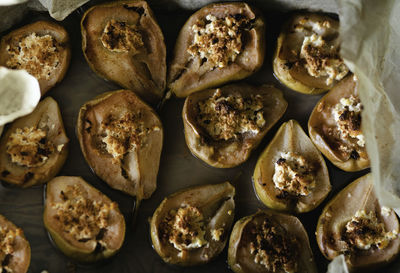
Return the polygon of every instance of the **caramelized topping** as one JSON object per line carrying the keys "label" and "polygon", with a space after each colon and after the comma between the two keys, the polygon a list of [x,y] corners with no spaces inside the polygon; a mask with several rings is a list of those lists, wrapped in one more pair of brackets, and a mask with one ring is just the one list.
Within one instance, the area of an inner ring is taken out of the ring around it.
{"label": "caramelized topping", "polygon": [[101,240],[102,235],[109,225],[109,220],[110,212],[116,209],[117,204],[113,202],[108,204],[101,201],[93,201],[89,199],[87,191],[81,186],[77,184],[67,186],[65,191],[61,191],[59,196],[62,201],[57,203],[53,203],[52,206],[56,211],[55,219],[62,223],[63,232],[69,234],[79,242],[85,242],[91,240],[97,240],[100,244],[104,243]]}
{"label": "caramelized topping", "polygon": [[22,232],[22,230],[21,229],[11,230],[7,228],[0,226],[0,272],[5,273],[11,273],[14,271],[8,266],[10,257],[14,254],[15,240],[16,236],[21,236]]}
{"label": "caramelized topping", "polygon": [[250,245],[250,252],[254,257],[254,262],[263,265],[268,272],[279,272],[283,271],[289,273],[297,271],[297,240],[286,232],[283,228],[272,223],[267,219],[265,219],[262,224],[253,228],[252,233],[254,237]]}
{"label": "caramelized topping", "polygon": [[275,164],[275,172],[273,176],[273,180],[275,187],[283,191],[296,196],[301,195],[305,196],[310,194],[311,190],[315,187],[316,183],[314,175],[314,169],[312,165],[302,156],[296,153],[289,152],[287,153],[282,153],[280,158]]}
{"label": "caramelized topping", "polygon": [[51,74],[59,65],[61,61],[59,52],[56,45],[56,40],[50,35],[39,36],[35,33],[33,33],[23,38],[22,38],[18,45],[8,45],[7,50],[10,56],[6,63],[9,68],[16,69],[24,69],[39,80],[42,79],[49,80]]}
{"label": "caramelized topping", "polygon": [[163,238],[165,238],[169,243],[173,244],[176,249],[182,252],[188,250],[204,246],[208,242],[204,239],[205,231],[205,227],[204,218],[202,214],[196,207],[190,206],[178,208],[178,211],[172,210],[169,213],[163,221],[161,225],[161,231],[163,234]]}
{"label": "caramelized topping", "polygon": [[339,47],[333,44],[328,34],[331,30],[331,25],[329,21],[318,22],[312,22],[314,21],[303,19],[305,20],[300,20],[299,24],[295,26],[295,31],[304,33],[305,36],[300,51],[300,57],[303,61],[305,67],[310,75],[316,77],[327,77],[326,82],[327,85],[331,85],[334,80],[340,81],[349,71],[343,60],[339,55]]}
{"label": "caramelized topping", "polygon": [[54,150],[54,146],[51,141],[46,141],[46,131],[38,128],[30,127],[26,127],[22,129],[18,127],[15,132],[10,135],[6,145],[7,147],[7,152],[11,157],[11,161],[21,166],[30,167],[38,167],[46,163],[48,157]]}
{"label": "caramelized topping", "polygon": [[203,60],[205,59],[210,65],[212,70],[216,67],[222,68],[227,66],[230,62],[234,62],[239,54],[240,54],[243,46],[242,39],[243,30],[245,30],[250,25],[250,20],[244,16],[239,14],[232,16],[231,14],[224,18],[218,18],[210,14],[202,20],[196,21],[198,22],[191,27],[194,35],[193,43],[188,47],[187,51],[194,57],[198,57]]}
{"label": "caramelized topping", "polygon": [[135,29],[135,27],[127,25],[125,22],[120,22],[113,19],[107,23],[105,28],[101,37],[101,41],[104,47],[111,51],[120,53],[123,52],[129,52],[136,53],[144,44],[140,32]]}
{"label": "caramelized topping", "polygon": [[220,89],[217,89],[212,97],[198,103],[199,110],[199,114],[196,121],[201,125],[212,138],[216,140],[226,140],[238,138],[241,134],[249,132],[257,134],[265,124],[265,120],[263,114],[263,103],[261,97],[252,95],[248,98],[244,98],[239,95],[234,95],[222,96]]}
{"label": "caramelized topping", "polygon": [[390,241],[398,237],[398,231],[395,230],[388,232],[385,231],[384,223],[379,223],[377,218],[374,212],[372,211],[368,214],[363,210],[359,210],[346,225],[344,231],[344,240],[347,244],[349,249],[354,249],[367,250],[372,247],[374,248],[383,249],[389,245]]}

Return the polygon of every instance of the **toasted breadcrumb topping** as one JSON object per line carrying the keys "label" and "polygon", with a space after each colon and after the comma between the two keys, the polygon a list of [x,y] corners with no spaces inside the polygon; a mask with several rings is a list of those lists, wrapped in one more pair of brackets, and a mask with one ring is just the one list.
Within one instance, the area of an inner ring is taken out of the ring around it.
{"label": "toasted breadcrumb topping", "polygon": [[295,31],[306,33],[300,51],[300,56],[304,61],[304,66],[309,74],[314,77],[327,77],[326,82],[327,85],[331,85],[334,80],[338,81],[345,77],[349,70],[348,68],[344,63],[339,54],[339,47],[333,44],[327,37],[327,33],[331,32],[331,25],[329,21],[319,22],[315,22],[308,20],[302,20],[295,27]]}
{"label": "toasted breadcrumb topping", "polygon": [[168,214],[163,221],[161,225],[162,237],[170,243],[173,244],[176,249],[182,252],[193,249],[199,248],[207,244],[207,242],[204,237],[205,233],[205,224],[203,215],[199,209],[192,206],[188,205],[177,210],[171,210]]}
{"label": "toasted breadcrumb topping", "polygon": [[199,115],[197,117],[197,121],[214,140],[226,140],[238,138],[241,134],[248,133],[258,134],[265,125],[262,97],[259,95],[252,95],[247,98],[243,98],[240,94],[223,96],[220,89],[217,89],[211,98],[198,102]]}
{"label": "toasted breadcrumb topping", "polygon": [[298,253],[297,241],[295,237],[287,233],[282,227],[275,225],[267,219],[265,219],[262,224],[254,227],[251,231],[253,238],[250,244],[250,252],[254,257],[254,262],[263,265],[268,272],[282,272],[292,273],[296,272],[298,267],[297,260]]}
{"label": "toasted breadcrumb topping", "polygon": [[218,18],[210,14],[204,18],[196,22],[192,27],[194,37],[192,43],[186,51],[194,57],[198,57],[202,60],[208,62],[212,70],[216,67],[223,68],[227,66],[230,62],[234,62],[239,54],[240,54],[243,46],[242,38],[243,32],[250,24],[250,20],[243,15],[239,14],[233,15],[229,15],[223,18]]}
{"label": "toasted breadcrumb topping", "polygon": [[224,234],[224,230],[223,228],[219,228],[217,229],[212,229],[211,232],[212,239],[215,241],[219,241],[221,240],[221,236]]}
{"label": "toasted breadcrumb topping", "polygon": [[144,141],[144,137],[151,131],[157,128],[146,128],[143,123],[140,119],[140,114],[135,115],[135,114],[129,112],[122,115],[118,117],[111,115],[109,116],[101,123],[100,128],[102,132],[102,136],[101,140],[105,145],[106,150],[109,154],[113,156],[114,162],[118,163],[122,159],[125,154],[138,148]]}
{"label": "toasted breadcrumb topping", "polygon": [[396,230],[386,232],[384,224],[379,222],[374,212],[370,211],[368,214],[363,210],[359,210],[345,226],[344,238],[349,248],[356,248],[362,250],[367,250],[371,248],[371,247],[381,249],[385,249],[392,240],[398,237],[398,231]]}
{"label": "toasted breadcrumb topping", "polygon": [[28,168],[42,166],[48,159],[50,154],[54,152],[54,146],[51,141],[46,139],[47,135],[46,131],[39,128],[31,127],[24,127],[23,129],[17,128],[15,132],[11,133],[6,144],[7,153],[11,156],[11,162],[12,162],[21,166],[30,167]]}
{"label": "toasted breadcrumb topping", "polygon": [[314,172],[314,168],[307,159],[300,155],[296,153],[289,152],[287,153],[281,153],[281,157],[277,161],[275,164],[275,171],[273,176],[273,180],[275,187],[290,194],[298,196],[299,195],[305,196],[309,194],[315,186],[316,184]]}
{"label": "toasted breadcrumb topping", "polygon": [[49,80],[53,71],[60,65],[60,53],[57,47],[57,41],[50,35],[46,35],[40,36],[35,33],[31,33],[30,35],[22,38],[18,45],[7,45],[7,51],[10,56],[5,65],[13,69],[24,69],[39,80]]}
{"label": "toasted breadcrumb topping", "polygon": [[64,232],[71,235],[75,239],[80,242],[86,242],[90,240],[96,240],[102,243],[101,239],[102,235],[109,226],[109,219],[111,211],[116,209],[118,205],[114,202],[106,203],[102,201],[94,201],[89,199],[87,191],[80,184],[75,184],[73,185],[68,185],[63,192],[61,190],[59,197],[62,201],[51,204],[52,208],[56,210],[55,218],[62,226]]}
{"label": "toasted breadcrumb topping", "polygon": [[136,53],[140,48],[144,46],[141,33],[133,26],[127,25],[127,23],[118,21],[111,19],[106,25],[104,29],[103,33],[101,37],[101,41],[104,47],[111,51],[120,53],[127,52]]}
{"label": "toasted breadcrumb topping", "polygon": [[7,265],[9,265],[9,261],[10,257],[14,254],[15,240],[17,236],[21,236],[23,233],[21,229],[11,230],[5,227],[0,226],[0,272],[5,273],[10,273],[15,272]]}

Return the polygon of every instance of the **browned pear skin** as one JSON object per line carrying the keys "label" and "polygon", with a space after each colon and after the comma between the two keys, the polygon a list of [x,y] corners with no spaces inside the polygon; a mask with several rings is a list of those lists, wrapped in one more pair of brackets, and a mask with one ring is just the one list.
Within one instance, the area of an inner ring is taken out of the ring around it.
{"label": "browned pear skin", "polygon": [[298,250],[299,258],[297,262],[298,264],[298,270],[295,272],[312,273],[316,273],[317,271],[307,233],[299,219],[297,217],[268,210],[262,210],[252,215],[242,218],[235,223],[229,240],[228,257],[228,263],[231,269],[236,273],[250,273],[273,272],[268,270],[262,265],[254,262],[254,255],[250,253],[251,234],[252,229],[257,225],[261,225],[264,220],[267,219],[279,224],[290,234],[294,236],[298,242],[299,249]]}
{"label": "browned pear skin", "polygon": [[254,149],[258,146],[262,139],[272,127],[283,115],[287,107],[287,103],[283,96],[283,93],[278,89],[270,85],[254,86],[242,83],[227,85],[220,88],[223,97],[232,94],[240,94],[243,98],[250,97],[250,95],[261,95],[264,106],[263,108],[265,119],[265,124],[258,134],[248,133],[243,133],[241,139],[231,141],[213,140],[200,126],[196,120],[198,113],[197,103],[211,97],[217,89],[210,89],[192,94],[186,98],[182,114],[184,125],[186,143],[191,153],[211,166],[219,168],[231,168],[239,165],[246,161]]}
{"label": "browned pear skin", "polygon": [[329,161],[337,167],[348,172],[353,172],[362,170],[370,167],[370,163],[365,146],[361,147],[358,152],[360,157],[357,159],[351,157],[347,158],[343,156],[337,148],[340,143],[330,140],[327,132],[327,128],[336,126],[336,125],[332,112],[333,107],[340,102],[340,99],[352,95],[358,98],[358,85],[356,80],[355,82],[353,75],[349,75],[341,81],[320,100],[314,108],[310,116],[308,123],[308,129],[309,135],[314,144]]}
{"label": "browned pear skin", "polygon": [[[331,189],[328,170],[321,154],[316,148],[296,120],[290,120],[282,124],[275,136],[260,156],[258,160],[254,171],[253,178],[254,187],[257,195],[264,204],[270,208],[273,209],[295,213],[303,213],[308,212],[316,208],[327,196]],[[279,159],[282,152],[290,152],[297,153],[309,161],[315,167],[315,176],[316,184],[315,188],[311,190],[310,194],[305,196],[298,196],[283,198],[278,198],[282,192],[275,187],[273,180],[275,162]]]}
{"label": "browned pear skin", "polygon": [[[81,21],[82,43],[82,49],[85,57],[90,67],[94,71],[100,76],[116,83],[126,89],[129,89],[136,93],[147,102],[155,104],[162,98],[166,85],[166,48],[163,34],[152,11],[146,1],[116,1],[95,6],[86,11]],[[113,52],[104,47],[101,40],[101,36],[107,24],[112,20],[129,25],[134,25],[139,33],[141,34],[144,45],[136,51],[122,52]]]}
{"label": "browned pear skin", "polygon": [[[52,97],[47,97],[40,102],[32,113],[26,116],[20,118],[14,121],[2,136],[0,143],[0,179],[8,183],[24,188],[45,183],[58,174],[65,162],[68,154],[68,144],[69,140],[66,134],[59,107],[56,101]],[[29,167],[18,165],[12,162],[10,157],[7,152],[7,142],[11,134],[15,132],[18,128],[22,129],[26,127],[36,127],[42,128],[47,131],[47,138],[54,144],[55,148],[53,152],[49,155],[47,160],[43,165],[36,167]]]}
{"label": "browned pear skin", "polygon": [[118,207],[114,208],[110,211],[110,215],[108,219],[109,225],[101,239],[104,244],[101,251],[96,250],[97,240],[91,240],[83,242],[76,240],[72,234],[63,231],[63,223],[59,221],[55,218],[56,214],[56,210],[51,204],[61,202],[60,192],[65,190],[68,186],[72,186],[77,184],[83,187],[86,191],[88,195],[88,199],[99,202],[110,204],[111,200],[105,195],[82,179],[81,177],[67,176],[60,176],[55,178],[47,184],[43,217],[44,225],[57,247],[67,256],[81,263],[91,263],[108,258],[116,254],[123,244],[125,236],[125,219]]}
{"label": "browned pear skin", "polygon": [[[185,189],[175,193],[165,198],[158,207],[154,213],[150,221],[150,231],[153,247],[157,253],[166,263],[184,266],[193,266],[207,263],[218,256],[225,247],[228,237],[229,231],[233,223],[235,205],[234,201],[235,189],[229,182],[219,184],[198,186]],[[189,250],[187,255],[179,256],[179,251],[175,248],[173,244],[164,242],[161,236],[162,231],[159,225],[171,210],[177,210],[186,204],[197,207],[207,220],[205,238],[208,242],[205,246],[195,249]],[[212,239],[211,230],[223,228],[224,230],[220,240],[216,241]]]}
{"label": "browned pear skin", "polygon": [[26,239],[24,235],[22,230],[17,227],[11,222],[4,217],[4,216],[0,214],[0,226],[2,229],[6,229],[14,231],[17,231],[18,235],[16,236],[14,245],[13,246],[13,252],[15,253],[8,258],[8,263],[3,265],[8,267],[14,273],[26,273],[29,268],[31,257],[31,250],[29,242]]}
{"label": "browned pear skin", "polygon": [[[177,39],[174,51],[174,56],[171,62],[168,77],[168,87],[172,93],[179,97],[186,97],[192,93],[206,89],[219,86],[228,82],[234,81],[246,78],[260,69],[264,61],[265,49],[265,24],[261,14],[253,7],[243,2],[233,2],[229,3],[216,3],[208,5],[199,10],[190,17],[182,28]],[[207,67],[202,65],[200,60],[195,60],[191,63],[191,56],[187,51],[194,38],[192,31],[192,27],[199,19],[204,18],[210,14],[218,18],[221,18],[230,15],[241,14],[254,21],[253,26],[250,30],[245,32],[246,36],[244,42],[241,53],[237,57],[235,61],[222,68],[216,68],[211,70]]]}
{"label": "browned pear skin", "polygon": [[66,30],[61,26],[55,23],[47,21],[39,21],[19,28],[2,37],[0,44],[0,66],[5,66],[11,56],[7,51],[7,47],[9,44],[13,45],[17,45],[21,39],[35,32],[38,36],[49,35],[53,37],[57,42],[55,45],[60,55],[61,53],[61,60],[57,67],[52,71],[49,79],[38,79],[42,96],[53,87],[57,84],[62,81],[68,69],[70,63],[71,55],[69,36]]}
{"label": "browned pear skin", "polygon": [[[376,213],[379,220],[383,222],[386,231],[399,230],[399,222],[395,212],[392,210],[386,213],[382,213],[382,208],[374,192],[374,188],[372,174],[370,173],[352,182],[341,191],[326,205],[319,218],[316,230],[316,237],[318,245],[323,255],[330,260],[343,253],[340,252],[341,244],[342,230],[348,221],[350,221],[357,211],[364,209],[367,213],[371,211]],[[351,256],[345,255],[347,265],[352,269],[369,270],[388,263],[395,259],[398,255],[400,250],[400,238],[398,235],[397,238],[393,239],[386,248],[380,250],[372,247],[368,250],[360,250]]]}
{"label": "browned pear skin", "polygon": [[[163,141],[163,131],[161,122],[155,111],[130,90],[119,90],[105,93],[86,103],[81,107],[77,123],[77,134],[82,152],[87,162],[97,176],[98,176],[111,187],[136,197],[140,200],[149,198],[156,188],[157,177]],[[121,163],[115,163],[112,156],[105,151],[101,147],[98,133],[102,122],[109,114],[117,114],[122,111],[136,114],[141,113],[141,119],[147,128],[158,127],[159,130],[150,132],[146,136],[146,144],[138,148],[135,153],[131,152],[125,156],[124,161],[127,165],[128,172],[131,176],[124,175]]]}

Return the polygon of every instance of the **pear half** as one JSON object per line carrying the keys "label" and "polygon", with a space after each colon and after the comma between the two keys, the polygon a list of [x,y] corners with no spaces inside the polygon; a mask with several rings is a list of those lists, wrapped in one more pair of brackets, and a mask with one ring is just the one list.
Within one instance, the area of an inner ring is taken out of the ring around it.
{"label": "pear half", "polygon": [[[253,176],[253,182],[257,195],[264,204],[270,208],[285,211],[300,213],[311,211],[319,205],[326,197],[331,189],[328,171],[324,160],[321,154],[316,148],[296,120],[291,120],[282,124],[277,133],[258,159]],[[302,156],[307,162],[312,169],[311,174],[315,182],[315,186],[309,190],[308,195],[294,195],[276,187],[274,182],[275,166],[284,153],[291,153]]]}

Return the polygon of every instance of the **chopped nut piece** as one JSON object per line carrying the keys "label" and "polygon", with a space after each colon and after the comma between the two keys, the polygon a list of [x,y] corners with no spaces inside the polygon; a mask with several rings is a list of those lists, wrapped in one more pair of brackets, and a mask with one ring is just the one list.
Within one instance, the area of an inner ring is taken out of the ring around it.
{"label": "chopped nut piece", "polygon": [[10,135],[6,145],[7,147],[7,152],[11,157],[11,161],[21,166],[30,167],[38,167],[46,163],[48,157],[54,150],[54,146],[51,141],[46,140],[47,132],[39,128],[29,127],[22,128],[24,129],[19,128],[14,132]]}
{"label": "chopped nut piece", "polygon": [[310,75],[316,77],[322,77],[327,76],[326,83],[327,85],[331,85],[334,80],[340,81],[349,71],[343,60],[339,55],[339,47],[332,44],[322,33],[326,32],[331,27],[329,21],[321,22],[304,21],[303,24],[297,25],[295,29],[299,32],[303,32],[307,34],[304,38],[300,53],[300,57],[305,60],[304,66]]}
{"label": "chopped nut piece", "polygon": [[212,97],[198,103],[199,111],[198,122],[214,140],[227,140],[238,137],[241,134],[249,132],[257,134],[265,124],[265,120],[263,114],[263,103],[260,95],[255,95],[257,96],[252,95],[248,98],[244,98],[239,95],[222,96],[220,89],[217,89]]}
{"label": "chopped nut piece", "polygon": [[[350,138],[357,139],[357,145],[361,147],[365,147],[365,140],[361,130],[361,112],[363,107],[359,99],[351,95],[350,97],[346,98],[342,98],[339,103],[334,106],[333,110],[333,115],[335,120],[337,124],[337,128],[340,134],[341,138],[348,139]],[[356,148],[354,147],[347,147],[349,148]],[[346,147],[342,147],[344,150]]]}
{"label": "chopped nut piece", "polygon": [[56,41],[52,36],[48,35],[39,36],[35,33],[33,33],[23,38],[22,38],[18,45],[8,45],[7,50],[10,55],[9,59],[6,63],[7,66],[13,69],[23,69],[38,79],[42,79],[49,80],[52,72],[57,68],[61,61],[60,58],[61,57],[56,45]]}
{"label": "chopped nut piece", "polygon": [[224,232],[224,229],[222,228],[218,228],[220,229],[212,229],[211,231],[212,239],[215,241],[220,241],[221,237]]}
{"label": "chopped nut piece", "polygon": [[162,226],[163,237],[168,240],[168,242],[174,245],[174,247],[180,251],[184,251],[204,246],[207,242],[204,237],[205,233],[205,226],[204,219],[202,214],[196,207],[190,206],[178,208],[178,211],[172,210],[164,220]]}
{"label": "chopped nut piece", "polygon": [[21,235],[22,234],[22,230],[21,229],[11,230],[7,228],[0,226],[0,272],[5,273],[11,273],[14,271],[8,266],[9,260],[9,256],[14,254],[15,240],[16,237]]}
{"label": "chopped nut piece", "polygon": [[[113,203],[107,204],[100,201],[93,201],[88,198],[88,192],[80,185],[76,184],[67,186],[66,190],[60,193],[61,202],[53,203],[51,206],[57,210],[55,217],[56,220],[62,223],[63,228],[63,232],[67,233],[74,237],[77,241],[84,242],[91,240],[97,240],[99,234],[105,230],[108,227],[110,211],[116,208],[117,204]],[[101,244],[101,239],[98,240]]]}
{"label": "chopped nut piece", "polygon": [[111,51],[121,53],[130,51],[134,53],[138,51],[144,44],[140,32],[136,30],[134,26],[130,26],[125,22],[120,22],[113,19],[109,21],[104,29],[101,39],[103,46]]}
{"label": "chopped nut piece", "polygon": [[287,153],[282,153],[280,158],[275,164],[275,172],[273,176],[273,180],[275,187],[290,194],[307,196],[316,185],[315,177],[313,173],[314,169],[306,159],[302,156],[295,153],[289,152]]}
{"label": "chopped nut piece", "polygon": [[261,226],[256,226],[252,231],[254,238],[250,245],[250,252],[254,257],[254,262],[265,266],[268,272],[279,272],[283,271],[289,273],[297,271],[298,264],[296,262],[298,254],[297,249],[297,242],[296,238],[286,233],[284,229],[279,226],[273,224],[267,219],[265,219]]}
{"label": "chopped nut piece", "polygon": [[187,51],[194,57],[198,57],[202,59],[206,58],[207,61],[211,66],[210,70],[216,67],[222,68],[227,66],[230,62],[234,62],[239,54],[241,53],[242,47],[242,32],[248,27],[250,22],[249,19],[242,15],[238,14],[233,16],[229,15],[224,18],[218,18],[210,14],[204,19],[199,21],[191,27],[194,34],[193,43],[188,47]]}
{"label": "chopped nut piece", "polygon": [[391,240],[395,239],[398,235],[398,231],[395,230],[388,232],[385,231],[384,223],[379,223],[375,213],[371,210],[368,215],[364,210],[359,210],[345,226],[344,235],[345,242],[347,243],[349,248],[357,248],[363,250],[367,250],[373,247],[380,249],[387,247]]}

